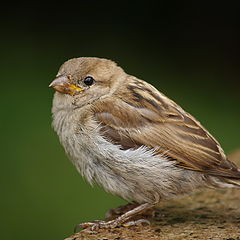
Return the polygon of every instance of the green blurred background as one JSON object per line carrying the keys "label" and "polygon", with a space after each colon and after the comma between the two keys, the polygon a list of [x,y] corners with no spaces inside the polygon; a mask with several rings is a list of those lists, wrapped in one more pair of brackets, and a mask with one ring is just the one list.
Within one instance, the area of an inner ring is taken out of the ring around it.
{"label": "green blurred background", "polygon": [[109,58],[116,61],[129,73],[154,84],[161,91],[174,100],[200,120],[220,142],[227,153],[240,147],[240,132],[239,55],[239,8],[231,3],[217,4],[213,2],[206,4],[197,1],[185,4],[181,0],[176,3],[169,1],[133,1],[126,3],[122,1],[92,1],[79,2],[77,6],[73,2],[42,5],[19,2],[1,7],[1,36],[0,40],[1,62],[1,119],[1,196],[0,200],[1,212],[0,217],[1,239],[62,239],[71,234],[75,225],[81,222],[102,218],[107,210],[124,203],[124,201],[105,192],[98,187],[92,188],[79,175],[65,155],[56,135],[51,128],[51,105],[53,90],[47,87],[57,72],[60,65],[69,58],[83,56],[95,56]]}

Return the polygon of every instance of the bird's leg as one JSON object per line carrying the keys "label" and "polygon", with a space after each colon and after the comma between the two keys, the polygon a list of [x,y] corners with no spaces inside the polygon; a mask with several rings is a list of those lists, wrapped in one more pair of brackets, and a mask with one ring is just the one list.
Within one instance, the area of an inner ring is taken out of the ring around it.
{"label": "bird's leg", "polygon": [[154,206],[154,205],[147,203],[143,203],[145,204],[142,204],[136,207],[131,210],[130,210],[113,220],[112,219],[113,223],[114,226],[112,227],[116,227],[116,226],[121,224],[125,222],[134,216],[141,213],[150,208]]}
{"label": "bird's leg", "polygon": [[[99,221],[89,222],[78,224],[75,228],[76,231],[79,228],[90,228],[90,230],[97,230],[101,228],[114,228],[117,226],[122,224],[134,216],[141,213],[150,208],[154,207],[155,204],[148,203],[144,203],[130,210],[116,218],[116,219],[108,221]],[[142,220],[142,218],[139,223],[139,220],[135,222],[132,221],[126,224],[126,226],[135,225],[140,223],[141,222],[150,223],[146,220]]]}
{"label": "bird's leg", "polygon": [[121,206],[120,206],[116,208],[108,210],[105,214],[106,218],[108,219],[112,219],[125,213],[130,210],[131,210],[140,205],[141,204],[139,204],[135,202],[132,202],[125,205]]}

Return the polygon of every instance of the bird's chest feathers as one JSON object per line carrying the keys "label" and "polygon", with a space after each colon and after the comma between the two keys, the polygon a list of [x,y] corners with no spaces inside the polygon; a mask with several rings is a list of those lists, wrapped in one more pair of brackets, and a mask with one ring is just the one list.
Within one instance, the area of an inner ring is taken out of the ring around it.
{"label": "bird's chest feathers", "polygon": [[73,112],[60,111],[54,115],[53,122],[53,126],[55,130],[59,136],[60,141],[69,157],[72,162],[80,173],[91,183],[96,180],[99,174],[101,174],[103,167],[104,169],[107,167],[104,163],[107,156],[106,149],[108,149],[108,142],[99,135],[98,130],[98,125],[90,122],[89,120],[87,125],[86,123],[86,119],[81,119],[81,112],[77,114]]}

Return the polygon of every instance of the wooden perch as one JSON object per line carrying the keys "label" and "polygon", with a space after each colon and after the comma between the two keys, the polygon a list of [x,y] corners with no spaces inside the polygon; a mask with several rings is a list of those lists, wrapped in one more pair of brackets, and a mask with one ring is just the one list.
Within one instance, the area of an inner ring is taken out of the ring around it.
{"label": "wooden perch", "polygon": [[[64,240],[90,240],[94,239],[103,240],[153,240],[157,239],[166,240],[178,240],[182,239],[187,240],[193,239],[202,240],[210,239],[215,240],[240,240],[240,189],[201,189],[188,196],[185,196],[180,199],[163,201],[160,209],[146,213],[141,217],[149,220],[152,223],[151,226],[142,226],[122,227],[106,230],[102,229],[95,232],[84,230],[71,236]],[[229,155],[229,158],[239,166],[240,166],[240,149]]]}

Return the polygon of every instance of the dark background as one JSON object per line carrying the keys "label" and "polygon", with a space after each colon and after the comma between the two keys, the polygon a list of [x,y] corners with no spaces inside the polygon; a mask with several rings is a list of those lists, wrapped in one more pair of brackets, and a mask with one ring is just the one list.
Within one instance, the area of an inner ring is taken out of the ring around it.
{"label": "dark background", "polygon": [[51,105],[53,90],[47,87],[56,74],[60,65],[69,58],[83,56],[94,56],[108,58],[114,60],[128,72],[155,85],[161,91],[174,100],[200,120],[220,142],[227,153],[240,146],[240,124],[239,64],[239,7],[230,1],[205,3],[198,1],[190,3],[166,1],[133,1],[129,2],[117,1],[79,1],[77,5],[72,2],[57,3],[44,5],[18,3],[13,3],[1,7],[0,39],[1,63],[1,116],[0,120],[1,132],[1,196],[0,200],[1,212],[1,239],[62,239],[71,233],[76,223],[103,218],[104,212],[110,208],[116,207],[125,201],[106,193],[100,188],[91,188],[80,176],[68,160],[51,127]]}

